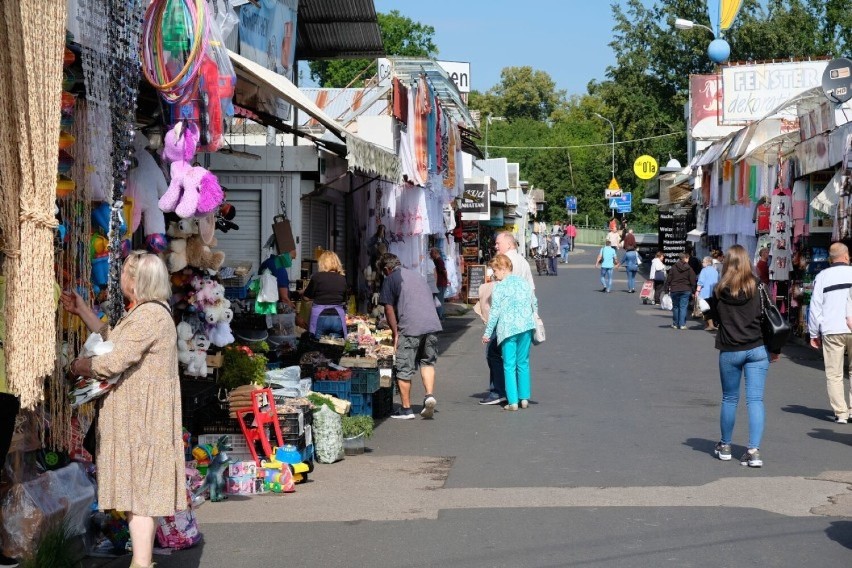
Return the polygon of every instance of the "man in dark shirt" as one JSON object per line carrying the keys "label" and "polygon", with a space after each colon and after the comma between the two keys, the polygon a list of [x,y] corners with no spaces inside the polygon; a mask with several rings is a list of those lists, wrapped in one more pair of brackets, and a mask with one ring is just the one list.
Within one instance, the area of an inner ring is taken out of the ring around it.
{"label": "man in dark shirt", "polygon": [[770,252],[768,248],[762,248],[759,252],[759,259],[755,265],[758,278],[765,285],[769,285],[769,280],[770,276],[769,271],[769,265],[768,260]]}
{"label": "man in dark shirt", "polygon": [[379,296],[379,303],[384,305],[386,318],[391,329],[396,352],[395,366],[402,407],[392,418],[407,420],[416,418],[410,406],[411,381],[418,367],[426,394],[420,415],[428,420],[433,417],[436,401],[433,395],[435,376],[434,366],[437,360],[437,333],[443,330],[434,305],[433,297],[425,278],[418,272],[402,267],[397,255],[386,253],[378,261],[379,270],[385,276]]}

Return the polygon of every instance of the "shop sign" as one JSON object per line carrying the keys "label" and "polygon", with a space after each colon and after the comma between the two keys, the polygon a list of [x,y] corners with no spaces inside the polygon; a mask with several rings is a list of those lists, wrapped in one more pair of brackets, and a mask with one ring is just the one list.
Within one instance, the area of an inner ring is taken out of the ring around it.
{"label": "shop sign", "polygon": [[658,242],[665,256],[664,261],[667,266],[671,266],[676,263],[681,253],[685,252],[687,240],[687,221],[685,215],[677,215],[672,211],[659,211],[659,225]]}
{"label": "shop sign", "polygon": [[470,74],[470,62],[436,61],[439,66],[444,69],[461,94],[469,93],[471,89]]}
{"label": "shop sign", "polygon": [[742,123],[760,119],[791,98],[809,89],[821,86],[823,73],[828,65],[828,61],[809,61],[730,65],[722,68],[722,119],[724,123]]}
{"label": "shop sign", "polygon": [[690,136],[695,139],[702,140],[714,140],[722,138],[739,129],[739,126],[727,126],[721,124],[721,103],[722,99],[721,78],[720,74],[706,74],[704,75],[690,75],[689,100],[689,114]]}
{"label": "shop sign", "polygon": [[647,155],[643,155],[635,160],[633,168],[636,176],[640,179],[645,180],[649,180],[656,176],[658,172],[658,163],[654,157]]}
{"label": "shop sign", "polygon": [[[292,81],[295,66],[296,32],[298,0],[265,0],[257,6],[249,3],[242,6],[239,11],[239,54]],[[262,86],[259,85],[257,99],[258,110],[272,115],[284,120],[289,120],[291,105],[286,101]]]}
{"label": "shop sign", "polygon": [[461,207],[463,220],[490,221],[491,217],[490,197],[492,186],[496,185],[493,179],[487,176],[479,178],[470,178],[465,181]]}

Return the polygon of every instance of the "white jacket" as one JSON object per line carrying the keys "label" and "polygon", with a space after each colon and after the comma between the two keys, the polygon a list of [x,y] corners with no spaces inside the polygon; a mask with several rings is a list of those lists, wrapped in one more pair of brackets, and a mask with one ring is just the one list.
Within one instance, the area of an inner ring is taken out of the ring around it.
{"label": "white jacket", "polygon": [[844,264],[833,264],[818,274],[814,282],[812,296],[808,314],[808,328],[811,339],[821,336],[852,333],[846,323],[846,301],[852,286],[852,266]]}
{"label": "white jacket", "polygon": [[651,280],[655,280],[655,275],[657,271],[662,271],[665,275],[666,269],[665,265],[663,261],[655,257],[652,261],[651,266],[649,277]]}

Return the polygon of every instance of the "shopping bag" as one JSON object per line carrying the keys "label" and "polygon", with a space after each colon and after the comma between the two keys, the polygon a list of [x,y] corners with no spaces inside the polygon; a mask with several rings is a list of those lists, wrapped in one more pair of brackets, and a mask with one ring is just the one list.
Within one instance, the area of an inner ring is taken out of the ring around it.
{"label": "shopping bag", "polygon": [[[72,392],[69,393],[69,401],[72,408],[76,408],[85,403],[105,395],[120,379],[121,375],[105,380],[95,377],[78,377],[74,384]],[[97,333],[92,333],[86,341],[80,353],[80,357],[91,357],[105,354],[113,351],[113,346],[112,342],[104,341],[101,335]]]}
{"label": "shopping bag", "polygon": [[666,293],[661,297],[660,305],[662,309],[670,311],[673,309],[673,303],[670,294]]}
{"label": "shopping bag", "polygon": [[699,298],[698,302],[698,306],[701,312],[704,313],[710,311],[710,306],[706,299],[702,298]]}
{"label": "shopping bag", "polygon": [[543,322],[537,313],[534,314],[535,327],[533,339],[533,342],[536,346],[546,341],[546,335],[545,328]]}

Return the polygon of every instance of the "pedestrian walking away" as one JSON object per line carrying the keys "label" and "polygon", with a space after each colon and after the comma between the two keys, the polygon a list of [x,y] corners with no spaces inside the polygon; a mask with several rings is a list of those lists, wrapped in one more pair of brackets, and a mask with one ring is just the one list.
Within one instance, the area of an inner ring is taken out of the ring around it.
{"label": "pedestrian walking away", "polygon": [[596,260],[595,266],[600,268],[600,280],[602,287],[602,292],[609,293],[612,287],[612,278],[614,269],[618,266],[618,262],[616,249],[605,244],[600,250]]}
{"label": "pedestrian walking away", "polygon": [[[503,361],[495,330],[492,334],[491,339],[486,346],[486,359],[489,370],[489,384],[488,395],[478,402],[482,405],[495,405],[505,402],[505,394]],[[493,269],[488,268],[486,274],[486,282],[479,287],[478,300],[473,309],[482,318],[483,324],[487,324],[490,312],[492,294],[495,283],[493,279]]]}
{"label": "pedestrian walking away", "polygon": [[744,377],[749,426],[749,436],[747,450],[740,459],[740,464],[752,467],[763,467],[763,462],[760,452],[765,420],[764,397],[764,387],[770,362],[778,360],[778,353],[769,353],[764,343],[761,324],[762,312],[758,287],[759,281],[752,272],[750,260],[746,251],[741,245],[734,245],[727,252],[722,277],[709,301],[711,317],[720,324],[714,345],[719,352],[719,369],[722,392],[720,416],[720,439],[714,449],[714,454],[722,461],[732,460],[732,439],[740,393],[740,385]]}
{"label": "pedestrian walking away", "polygon": [[535,322],[534,316],[538,308],[536,299],[532,289],[526,281],[520,277],[512,274],[513,266],[511,261],[506,255],[498,254],[491,263],[497,283],[494,288],[491,308],[482,341],[485,345],[493,341],[492,334],[495,330],[500,346],[504,364],[505,387],[507,404],[504,409],[510,411],[528,407],[531,391],[529,356]]}
{"label": "pedestrian walking away", "polygon": [[[696,290],[696,307],[699,303],[697,300],[702,299],[706,301],[712,296],[715,287],[718,282],[720,275],[716,268],[713,265],[713,258],[709,256],[704,258],[702,263],[703,267],[698,277]],[[714,331],[716,328],[713,320],[708,314],[704,314],[706,331]]]}
{"label": "pedestrian walking away", "polygon": [[636,239],[634,234],[633,229],[628,229],[624,235],[622,239],[622,246],[625,251],[635,251],[637,246]]}
{"label": "pedestrian walking away", "polygon": [[444,308],[446,291],[449,285],[448,275],[445,262],[442,257],[440,250],[433,247],[430,251],[430,256],[435,266],[436,284],[438,292],[433,295],[436,301],[436,309],[440,320],[443,320],[445,316]]}
{"label": "pedestrian walking away", "polygon": [[435,366],[437,359],[437,338],[435,334],[443,330],[435,308],[432,294],[425,279],[419,272],[402,267],[398,257],[391,253],[385,253],[379,260],[379,268],[384,277],[379,296],[379,303],[384,306],[388,324],[392,332],[395,355],[395,367],[401,403],[401,407],[392,418],[406,420],[415,418],[410,402],[411,382],[418,368],[420,373],[425,393],[421,417],[431,420],[437,403],[434,396]]}
{"label": "pedestrian walking away", "polygon": [[852,409],[852,383],[848,389],[845,385],[844,368],[844,355],[848,364],[852,362],[852,334],[846,320],[847,297],[852,289],[852,267],[850,263],[849,251],[846,245],[836,242],[829,247],[830,266],[819,273],[814,280],[813,289],[808,315],[808,328],[811,346],[815,349],[822,349],[828,396],[834,415],[830,418],[839,423],[847,423]]}
{"label": "pedestrian walking away", "polygon": [[547,275],[557,275],[557,260],[559,256],[559,247],[557,243],[557,237],[553,235],[547,235],[546,239],[547,261],[548,262],[547,269]]}
{"label": "pedestrian walking away", "polygon": [[671,296],[673,306],[672,313],[672,328],[686,330],[686,320],[688,313],[689,298],[694,293],[696,286],[696,275],[688,263],[690,256],[689,252],[685,252],[680,255],[679,261],[670,269],[665,285],[665,290],[669,292]]}
{"label": "pedestrian walking away", "polygon": [[658,251],[652,261],[649,277],[653,282],[654,289],[653,304],[655,305],[659,305],[667,274],[667,270],[664,261],[664,254],[662,251]]}
{"label": "pedestrian walking away", "polygon": [[635,293],[635,283],[637,272],[641,261],[638,254],[635,249],[626,252],[621,262],[625,269],[627,276],[627,293]]}
{"label": "pedestrian walking away", "polygon": [[570,249],[570,238],[567,234],[567,227],[566,232],[561,236],[559,241],[560,253],[560,262],[564,264],[568,262],[569,253]]}

